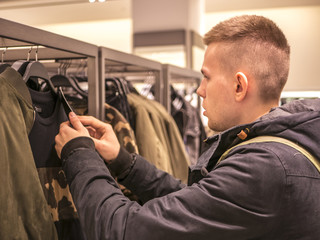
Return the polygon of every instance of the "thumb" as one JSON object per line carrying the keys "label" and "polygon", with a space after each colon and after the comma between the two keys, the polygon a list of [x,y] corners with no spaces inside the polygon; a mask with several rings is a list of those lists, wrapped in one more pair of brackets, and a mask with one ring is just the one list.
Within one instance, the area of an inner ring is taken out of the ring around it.
{"label": "thumb", "polygon": [[74,112],[70,112],[69,115],[69,119],[71,124],[75,130],[80,130],[84,127],[83,126],[76,114]]}

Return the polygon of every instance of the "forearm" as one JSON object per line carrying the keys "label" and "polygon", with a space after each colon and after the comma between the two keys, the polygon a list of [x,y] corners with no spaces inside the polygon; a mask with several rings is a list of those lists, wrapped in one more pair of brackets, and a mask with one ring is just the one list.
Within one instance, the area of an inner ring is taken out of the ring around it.
{"label": "forearm", "polygon": [[[111,232],[102,230],[106,228],[112,229],[108,224],[113,222],[113,214],[127,199],[122,193],[114,179],[113,179],[104,162],[95,150],[93,142],[89,138],[84,140],[79,138],[70,141],[62,151],[63,167],[64,171],[65,171],[74,202],[78,211],[81,224],[84,228],[87,239],[112,239],[108,234]],[[125,230],[119,229],[118,233],[122,234]],[[120,236],[114,239],[122,239],[122,237]],[[102,233],[106,235],[102,238]],[[69,147],[69,151],[65,149]],[[126,226],[122,225],[122,229]]]}
{"label": "forearm", "polygon": [[129,189],[136,195],[137,195],[142,202],[146,202],[154,198],[164,196],[172,192],[182,189],[185,185],[181,183],[181,181],[174,178],[174,177],[167,173],[158,169],[142,157],[140,155],[136,155],[135,163],[129,172],[124,179],[118,179],[120,184],[124,185]]}

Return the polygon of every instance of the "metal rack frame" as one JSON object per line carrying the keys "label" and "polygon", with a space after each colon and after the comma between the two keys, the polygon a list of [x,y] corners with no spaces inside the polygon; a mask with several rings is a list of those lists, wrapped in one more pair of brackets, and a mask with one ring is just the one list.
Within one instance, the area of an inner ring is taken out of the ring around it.
{"label": "metal rack frame", "polygon": [[[185,82],[195,82],[200,85],[202,75],[194,70],[179,67],[168,64],[164,64],[132,54],[122,52],[102,46],[98,46],[78,40],[53,33],[1,18],[0,19],[0,25],[1,29],[0,36],[0,46],[4,48],[40,46],[37,56],[38,60],[55,59],[81,59],[85,58],[87,62],[88,90],[88,114],[103,120],[105,119],[104,113],[105,93],[105,77],[107,69],[113,68],[115,72],[117,71],[123,73],[133,74],[146,73],[150,72],[155,78],[155,99],[163,105],[170,112],[170,85],[177,77],[183,78]],[[10,50],[10,54],[6,52],[5,60],[9,62],[26,58],[27,49],[19,49]],[[200,110],[200,100],[198,100],[199,108]]]}
{"label": "metal rack frame", "polygon": [[[118,70],[118,72],[132,74],[146,73],[151,72],[155,77],[155,99],[163,105],[163,86],[162,67],[162,63],[140,57],[135,55],[119,51],[104,47],[99,47],[99,74],[100,82],[99,89],[100,87],[101,104],[103,104],[105,100],[105,77],[108,68],[112,68],[115,74]],[[104,113],[102,108],[102,114],[99,118],[104,119]]]}
{"label": "metal rack frame", "polygon": [[[169,113],[171,112],[171,95],[170,84],[175,82],[178,78],[180,82],[182,78],[184,83],[194,82],[199,86],[202,79],[202,74],[199,72],[195,71],[191,69],[183,68],[176,66],[168,64],[164,64],[162,65],[163,73],[163,80],[164,86],[163,95],[164,103],[163,103]],[[199,114],[201,110],[201,103],[199,95],[198,98],[198,104]]]}
{"label": "metal rack frame", "polygon": [[[0,36],[1,40],[0,43],[4,48],[8,48],[24,46],[42,46],[37,57],[39,59],[68,59],[87,58],[87,71],[89,88],[88,103],[88,114],[96,117],[100,116],[100,111],[101,107],[99,97],[98,80],[99,82],[98,73],[98,46],[67,37],[56,34],[50,32],[0,18],[0,29],[1,27]],[[10,54],[6,52],[6,60],[15,60],[24,59],[26,55],[26,50],[10,50]]]}

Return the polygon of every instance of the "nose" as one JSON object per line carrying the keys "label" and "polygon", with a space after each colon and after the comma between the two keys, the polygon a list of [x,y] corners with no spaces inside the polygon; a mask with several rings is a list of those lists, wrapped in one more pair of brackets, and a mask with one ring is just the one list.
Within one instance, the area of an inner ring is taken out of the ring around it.
{"label": "nose", "polygon": [[204,88],[205,83],[204,85],[204,81],[203,78],[196,92],[198,96],[203,97],[201,98],[205,98],[205,86]]}

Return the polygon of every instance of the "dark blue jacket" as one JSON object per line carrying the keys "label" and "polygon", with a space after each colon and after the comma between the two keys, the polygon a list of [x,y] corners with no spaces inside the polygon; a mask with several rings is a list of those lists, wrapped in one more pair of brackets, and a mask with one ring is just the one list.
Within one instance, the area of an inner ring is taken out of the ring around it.
{"label": "dark blue jacket", "polygon": [[118,157],[109,167],[119,175],[119,182],[127,187],[144,201],[143,205],[130,201],[124,196],[111,176],[104,162],[95,151],[93,142],[88,138],[78,138],[71,141],[63,148],[62,155],[64,166],[74,201],[79,212],[80,220],[85,229],[88,239],[131,239],[164,240],[218,239],[229,240],[239,239],[293,240],[303,239],[320,240],[320,174],[313,164],[297,150],[280,143],[253,143],[235,148],[229,154],[217,167],[216,162],[227,149],[242,141],[237,135],[243,129],[247,134],[246,140],[257,136],[269,135],[283,137],[298,143],[311,153],[315,158],[320,159],[320,99],[316,100],[297,101],[270,111],[270,113],[250,124],[235,127],[211,138],[207,141],[208,147],[190,173],[189,186],[185,186],[169,175],[158,170],[138,155],[130,155],[122,149]]}

